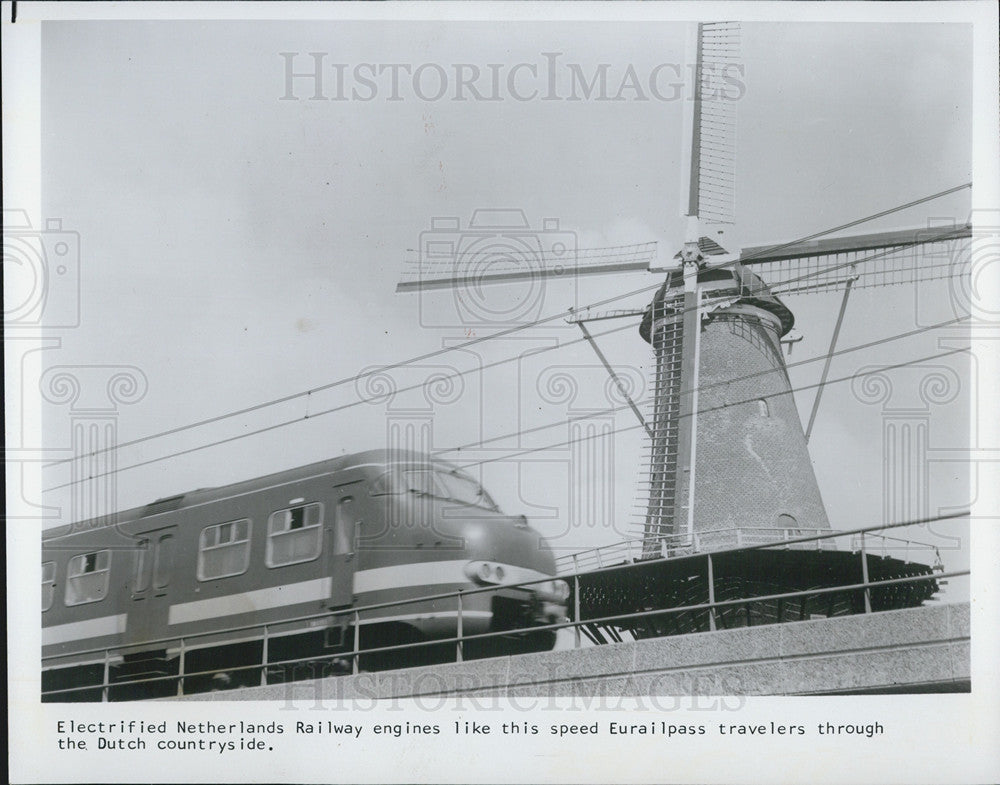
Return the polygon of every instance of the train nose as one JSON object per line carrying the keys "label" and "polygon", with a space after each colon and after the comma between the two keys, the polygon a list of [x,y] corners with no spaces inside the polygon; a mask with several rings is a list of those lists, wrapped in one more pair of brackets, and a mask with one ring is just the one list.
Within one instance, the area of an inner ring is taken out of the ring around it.
{"label": "train nose", "polygon": [[571,592],[567,581],[551,577],[541,572],[513,565],[481,560],[467,562],[464,573],[475,583],[485,586],[527,584],[521,587],[535,597],[539,602],[557,605],[564,604]]}

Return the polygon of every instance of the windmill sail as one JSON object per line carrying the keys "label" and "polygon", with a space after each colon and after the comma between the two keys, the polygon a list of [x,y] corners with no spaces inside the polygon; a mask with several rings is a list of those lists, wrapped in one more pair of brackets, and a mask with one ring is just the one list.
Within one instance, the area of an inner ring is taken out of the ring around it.
{"label": "windmill sail", "polygon": [[968,254],[962,253],[963,244],[971,235],[971,225],[953,225],[867,234],[766,247],[744,248],[740,257],[741,264],[752,265],[757,274],[769,281],[773,291],[782,294],[828,291],[843,287],[848,280],[855,279],[854,287],[859,288],[918,283],[963,275],[965,262],[969,260]]}
{"label": "windmill sail", "polygon": [[656,243],[652,242],[592,249],[542,246],[537,237],[529,234],[524,238],[503,232],[484,233],[470,230],[466,232],[457,232],[444,243],[424,242],[420,250],[412,252],[404,262],[402,278],[395,290],[399,293],[444,289],[460,289],[495,284],[506,284],[524,281],[534,282],[549,278],[570,278],[574,276],[649,270],[656,258]]}
{"label": "windmill sail", "polygon": [[689,186],[687,215],[698,217],[701,222],[731,224],[735,221],[735,165],[736,95],[730,81],[740,53],[740,26],[735,21],[698,24],[695,63],[696,88],[694,98],[691,136]]}

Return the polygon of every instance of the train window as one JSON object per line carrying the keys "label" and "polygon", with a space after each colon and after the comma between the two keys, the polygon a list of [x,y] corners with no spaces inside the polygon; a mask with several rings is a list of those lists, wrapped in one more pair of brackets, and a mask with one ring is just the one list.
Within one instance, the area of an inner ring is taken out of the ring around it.
{"label": "train window", "polygon": [[41,604],[43,612],[51,608],[54,601],[54,597],[56,566],[54,562],[43,562],[42,567],[41,592]]}
{"label": "train window", "polygon": [[154,588],[159,589],[166,587],[169,583],[172,575],[173,563],[173,552],[174,538],[172,534],[167,534],[160,537],[157,546],[154,562],[154,571],[153,582]]}
{"label": "train window", "polygon": [[111,552],[106,550],[74,556],[68,563],[65,602],[68,606],[100,601],[107,595],[110,575]]}
{"label": "train window", "polygon": [[198,581],[205,581],[242,574],[249,567],[251,522],[248,518],[207,527],[201,531],[197,572]]}
{"label": "train window", "polygon": [[148,587],[150,578],[149,559],[149,539],[143,539],[137,543],[134,562],[133,593],[145,591]]}
{"label": "train window", "polygon": [[340,500],[337,507],[337,518],[335,527],[334,546],[334,554],[343,555],[353,552],[353,542],[357,535],[357,529],[358,523],[354,511],[355,506],[353,497],[347,496]]}
{"label": "train window", "polygon": [[447,473],[438,471],[436,475],[437,482],[446,489],[447,498],[465,504],[495,509],[496,506],[480,485],[470,478],[454,473]]}
{"label": "train window", "polygon": [[443,497],[444,493],[435,482],[434,476],[434,472],[429,470],[416,470],[404,472],[408,488],[417,493],[432,496]]}
{"label": "train window", "polygon": [[418,493],[464,504],[497,510],[497,506],[480,485],[471,478],[457,473],[440,470],[414,470],[405,472],[406,481],[411,491]]}
{"label": "train window", "polygon": [[320,555],[322,541],[322,505],[314,503],[276,511],[269,518],[266,554],[266,565],[270,568],[311,561]]}

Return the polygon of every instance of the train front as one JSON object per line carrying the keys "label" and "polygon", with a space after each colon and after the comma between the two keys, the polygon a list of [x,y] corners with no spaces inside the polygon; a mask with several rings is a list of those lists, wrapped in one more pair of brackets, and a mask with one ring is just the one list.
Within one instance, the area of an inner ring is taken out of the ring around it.
{"label": "train front", "polygon": [[[556,632],[531,628],[562,622],[566,617],[569,586],[555,576],[555,559],[543,537],[529,526],[524,516],[506,516],[477,480],[453,465],[410,453],[405,459],[395,459],[371,484],[372,501],[378,502],[380,524],[365,524],[358,545],[359,562],[355,579],[356,602],[361,606],[398,600],[406,603],[367,613],[372,623],[381,618],[383,631],[395,626],[380,642],[386,644],[403,637],[422,641],[455,637],[460,628],[463,637],[495,633],[499,634],[462,643],[464,656],[473,657],[552,648]],[[419,600],[436,595],[437,599]]]}

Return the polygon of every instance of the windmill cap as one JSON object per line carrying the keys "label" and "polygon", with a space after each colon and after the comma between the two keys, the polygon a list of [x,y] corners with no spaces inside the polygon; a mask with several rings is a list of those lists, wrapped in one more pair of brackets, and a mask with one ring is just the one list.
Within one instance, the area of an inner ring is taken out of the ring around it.
{"label": "windmill cap", "polygon": [[[794,325],[794,316],[784,303],[772,293],[762,279],[743,265],[736,264],[725,268],[709,268],[698,271],[698,282],[705,290],[720,296],[726,295],[739,296],[741,302],[758,307],[773,314],[779,319],[781,327],[780,337],[786,335]],[[663,303],[666,298],[682,294],[684,290],[684,280],[683,271],[672,271],[645,311],[640,326],[640,335],[648,342],[652,342],[652,317],[653,309]]]}

